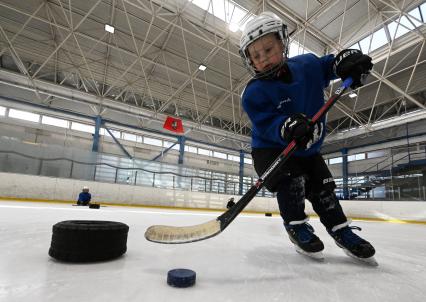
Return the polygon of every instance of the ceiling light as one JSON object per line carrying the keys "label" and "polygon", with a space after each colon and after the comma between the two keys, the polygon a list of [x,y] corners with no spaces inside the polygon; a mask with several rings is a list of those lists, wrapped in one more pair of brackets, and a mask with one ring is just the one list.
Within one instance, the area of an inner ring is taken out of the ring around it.
{"label": "ceiling light", "polygon": [[201,64],[198,68],[198,69],[202,71],[206,70],[206,66]]}
{"label": "ceiling light", "polygon": [[229,26],[230,31],[232,32],[236,32],[240,29],[239,28],[238,24],[234,23],[230,23]]}
{"label": "ceiling light", "polygon": [[114,33],[115,29],[113,26],[106,24],[105,25],[105,31],[112,33]]}
{"label": "ceiling light", "polygon": [[353,98],[357,97],[357,94],[353,92],[352,91],[349,95],[350,98]]}

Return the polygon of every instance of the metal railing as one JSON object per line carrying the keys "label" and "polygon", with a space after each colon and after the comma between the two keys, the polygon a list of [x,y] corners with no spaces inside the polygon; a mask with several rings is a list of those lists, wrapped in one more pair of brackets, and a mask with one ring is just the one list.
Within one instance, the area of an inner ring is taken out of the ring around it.
{"label": "metal railing", "polygon": [[[197,169],[148,160],[132,159],[106,154],[48,145],[26,143],[8,139],[0,138],[0,171],[4,172],[86,180],[130,185],[143,186],[200,192],[207,192],[238,195],[239,191],[239,185],[238,176],[214,171]],[[243,194],[250,188],[253,182],[253,177],[244,177],[243,188]],[[267,190],[262,190],[258,196],[272,196]]]}
{"label": "metal railing", "polygon": [[[364,170],[351,175],[355,180],[349,182],[348,189],[352,199],[371,199],[394,200],[419,200],[426,201],[425,170],[426,172],[426,150],[410,151],[409,147],[391,149],[390,155],[383,160],[372,165]],[[343,186],[339,186],[336,190],[338,195],[343,195]]]}

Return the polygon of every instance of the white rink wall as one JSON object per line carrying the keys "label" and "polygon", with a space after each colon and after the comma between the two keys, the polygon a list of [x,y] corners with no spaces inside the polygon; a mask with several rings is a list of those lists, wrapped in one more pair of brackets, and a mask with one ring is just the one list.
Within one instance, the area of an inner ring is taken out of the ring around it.
{"label": "white rink wall", "polygon": [[[103,203],[173,207],[212,209],[224,209],[228,200],[231,196],[227,194],[221,194],[175,190],[118,184],[96,182],[59,178],[19,174],[7,173],[0,173],[0,198],[7,198],[69,201],[76,200],[84,185],[89,186],[92,194],[92,201]],[[347,216],[358,218],[374,218],[396,220],[426,221],[426,202],[402,201],[379,201],[357,200],[342,200],[341,203]],[[275,198],[257,197],[247,206],[246,211],[265,212],[279,212]],[[315,214],[309,202],[306,202],[306,209],[308,214]],[[239,196],[234,196],[237,202]]]}
{"label": "white rink wall", "polygon": [[[92,202],[135,205],[194,208],[217,209],[225,209],[229,198],[234,197],[237,201],[239,196],[234,196],[227,194],[222,194],[177,190],[149,187],[78,180],[72,179],[28,175],[22,174],[4,173],[0,173],[0,198],[4,197],[40,200],[53,200],[68,201],[77,200],[78,195],[81,191],[83,186],[89,186],[92,197]],[[276,200],[271,198],[258,197],[248,205],[246,210],[264,212],[277,212],[278,208],[276,204]]]}

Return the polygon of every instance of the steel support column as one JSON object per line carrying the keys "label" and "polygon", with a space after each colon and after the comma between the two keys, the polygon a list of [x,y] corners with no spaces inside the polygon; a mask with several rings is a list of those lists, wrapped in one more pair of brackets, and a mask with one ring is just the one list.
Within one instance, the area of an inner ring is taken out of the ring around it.
{"label": "steel support column", "polygon": [[341,148],[342,156],[342,166],[343,186],[343,199],[347,200],[348,199],[349,199],[348,180],[348,150],[347,148],[343,148],[342,150]]}
{"label": "steel support column", "polygon": [[183,164],[184,160],[185,145],[186,137],[182,136],[179,136],[178,139],[180,147],[179,150],[179,155],[178,164]]}
{"label": "steel support column", "polygon": [[99,150],[99,142],[100,134],[99,134],[102,122],[102,119],[100,115],[97,115],[95,119],[95,132],[93,136],[93,140],[92,151],[94,152],[98,152]]}
{"label": "steel support column", "polygon": [[239,172],[239,189],[238,193],[239,195],[243,195],[243,189],[244,171],[244,151],[242,150],[240,150],[240,155]]}

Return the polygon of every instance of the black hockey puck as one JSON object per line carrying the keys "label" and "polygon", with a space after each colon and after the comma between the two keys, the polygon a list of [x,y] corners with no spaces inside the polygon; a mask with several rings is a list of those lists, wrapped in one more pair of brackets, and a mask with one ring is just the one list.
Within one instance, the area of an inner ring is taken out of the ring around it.
{"label": "black hockey puck", "polygon": [[182,288],[189,287],[194,285],[196,280],[196,274],[194,271],[187,269],[173,269],[168,272],[167,280],[167,284],[171,286],[176,287]]}
{"label": "black hockey puck", "polygon": [[89,207],[89,208],[94,209],[99,209],[100,208],[100,204],[92,203],[94,204],[90,204]]}
{"label": "black hockey puck", "polygon": [[272,217],[272,213],[265,213],[265,216],[270,217]]}

